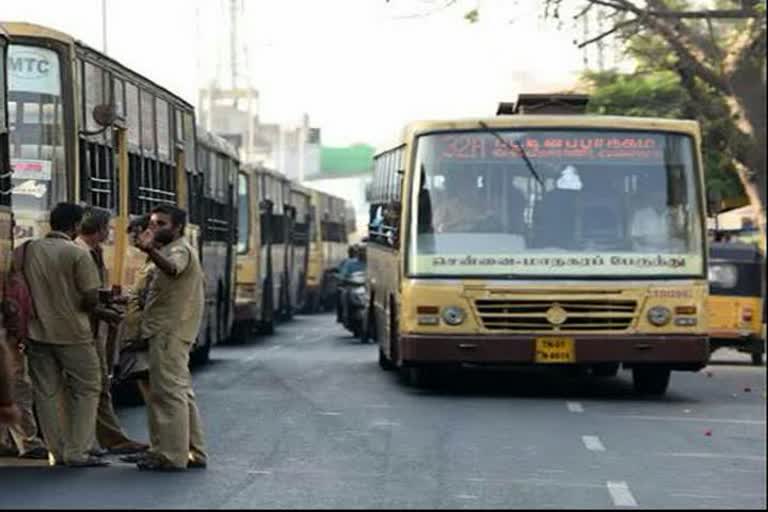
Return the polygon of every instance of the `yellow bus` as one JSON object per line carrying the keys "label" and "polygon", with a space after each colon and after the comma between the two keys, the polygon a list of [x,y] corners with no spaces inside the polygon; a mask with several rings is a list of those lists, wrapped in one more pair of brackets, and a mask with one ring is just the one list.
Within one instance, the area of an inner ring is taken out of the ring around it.
{"label": "yellow bus", "polygon": [[[13,220],[11,206],[11,170],[9,156],[8,126],[6,112],[6,95],[7,91],[6,62],[8,39],[5,30],[0,25],[0,305],[3,301],[6,279],[10,266],[13,247]],[[0,307],[0,343],[6,344],[6,333],[2,313],[4,308]]]}
{"label": "yellow bus", "polygon": [[238,174],[237,189],[238,205],[237,209],[238,221],[236,285],[235,316],[235,337],[238,341],[242,340],[255,329],[269,331],[273,330],[273,308],[263,306],[271,304],[272,290],[268,287],[267,276],[271,274],[271,267],[267,267],[267,232],[269,228],[262,220],[265,216],[263,210],[266,206],[260,199],[261,176],[258,167],[248,165],[241,167]]}
{"label": "yellow bus", "polygon": [[663,394],[668,387],[671,370],[699,371],[709,359],[706,316],[707,282],[706,220],[699,126],[693,121],[580,115],[522,114],[485,118],[408,123],[397,143],[375,155],[369,240],[367,247],[370,304],[367,332],[379,342],[382,369],[400,368],[414,385],[428,382],[445,368],[463,365],[551,365],[590,369],[594,375],[615,375],[620,365],[632,369],[635,388],[640,393]]}
{"label": "yellow bus", "polygon": [[[114,214],[110,239],[104,249],[111,284],[132,286],[137,269],[144,263],[144,255],[128,244],[126,228],[131,217],[147,213],[158,204],[174,204],[188,210],[191,221],[186,233],[192,244],[202,249],[205,243],[204,219],[199,209],[205,202],[204,190],[207,177],[198,169],[194,107],[178,96],[68,35],[46,27],[25,23],[0,23],[12,37],[8,52],[9,87],[7,108],[10,132],[10,158],[13,169],[12,190],[16,241],[42,236],[49,229],[47,219],[50,208],[60,201],[78,202],[109,209]],[[193,360],[207,361],[210,348],[217,340],[212,323],[216,312],[208,310],[193,352]]]}
{"label": "yellow bus", "polygon": [[305,309],[307,298],[306,282],[309,253],[309,237],[311,217],[311,191],[295,182],[291,182],[289,203],[290,207],[289,225],[290,241],[288,262],[289,292],[287,311],[290,316]]}
{"label": "yellow bus", "polygon": [[189,204],[190,212],[190,221],[201,228],[200,245],[200,254],[206,279],[206,306],[208,313],[208,335],[214,345],[229,340],[234,322],[236,255],[236,203],[235,184],[240,166],[237,150],[227,141],[198,127],[197,132],[197,161],[199,174],[204,178],[193,183],[200,188],[194,191],[194,197],[199,197],[203,200]]}
{"label": "yellow bus", "polygon": [[347,257],[348,241],[347,208],[345,201],[341,198],[313,189],[312,193],[312,224],[310,230],[310,238],[308,264],[306,279],[307,297],[305,311],[309,313],[334,310],[336,306],[336,288],[335,271],[339,264]]}

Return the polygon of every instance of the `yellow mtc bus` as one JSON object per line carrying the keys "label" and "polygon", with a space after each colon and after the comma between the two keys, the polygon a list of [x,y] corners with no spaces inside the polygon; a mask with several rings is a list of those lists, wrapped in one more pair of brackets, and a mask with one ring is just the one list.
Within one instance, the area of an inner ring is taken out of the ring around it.
{"label": "yellow mtc bus", "polygon": [[[105,246],[105,256],[111,284],[130,286],[145,258],[137,249],[129,246],[126,230],[130,217],[147,213],[158,204],[175,204],[191,212],[187,235],[193,245],[202,249],[204,213],[195,210],[205,203],[205,184],[212,176],[204,176],[197,166],[196,138],[194,108],[178,96],[68,35],[33,23],[0,23],[8,31],[12,42],[8,48],[8,96],[7,109],[10,132],[10,160],[13,168],[12,189],[16,241],[43,236],[48,229],[48,211],[59,201],[78,202],[111,210],[114,214],[110,239]],[[211,344],[216,342],[213,312],[208,309],[193,354],[193,359],[206,361]]]}
{"label": "yellow mtc bus", "polygon": [[306,278],[307,297],[305,311],[309,313],[317,312],[321,310],[334,310],[336,305],[336,285],[335,272],[337,267],[347,256],[348,242],[347,205],[343,199],[317,190],[312,190],[312,223],[310,231],[308,266]]}
{"label": "yellow mtc bus", "polygon": [[381,367],[402,369],[414,384],[429,382],[441,368],[463,364],[514,365],[564,365],[587,368],[597,375],[615,375],[620,365],[633,370],[634,386],[641,393],[662,394],[667,390],[671,370],[698,371],[709,359],[706,318],[707,272],[704,189],[698,124],[691,121],[579,115],[524,115],[501,115],[494,118],[416,122],[406,126],[398,143],[376,155],[367,259],[370,300],[367,334],[379,341]]}

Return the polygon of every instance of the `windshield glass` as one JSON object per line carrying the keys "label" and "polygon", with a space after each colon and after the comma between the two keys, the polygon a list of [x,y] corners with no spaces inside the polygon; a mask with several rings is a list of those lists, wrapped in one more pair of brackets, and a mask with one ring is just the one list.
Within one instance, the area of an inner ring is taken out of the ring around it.
{"label": "windshield glass", "polygon": [[494,134],[487,131],[422,135],[418,140],[413,202],[415,210],[410,239],[409,268],[411,275],[568,276],[700,276],[702,272],[702,227],[695,183],[694,143],[690,137],[676,134],[623,131],[534,131],[523,132],[501,131]]}
{"label": "windshield glass", "polygon": [[12,181],[14,210],[48,211],[56,202],[66,199],[66,190],[60,61],[55,51],[39,47],[13,44],[8,47],[8,116],[10,132],[10,150],[11,162],[14,172]]}

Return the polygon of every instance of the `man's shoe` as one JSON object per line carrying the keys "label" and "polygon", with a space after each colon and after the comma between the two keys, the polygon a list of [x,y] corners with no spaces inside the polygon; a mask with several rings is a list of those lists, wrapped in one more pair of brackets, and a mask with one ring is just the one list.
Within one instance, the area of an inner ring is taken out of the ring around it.
{"label": "man's shoe", "polygon": [[108,454],[108,450],[101,448],[93,448],[88,451],[88,455],[92,457],[103,457]]}
{"label": "man's shoe", "polygon": [[172,472],[185,471],[186,467],[178,467],[173,465],[169,462],[158,456],[148,456],[137,462],[138,469],[144,471],[157,471]]}
{"label": "man's shoe", "polygon": [[78,468],[89,467],[105,467],[110,465],[109,462],[99,457],[90,456],[85,459],[79,460],[69,461],[64,464],[68,467],[74,467]]}
{"label": "man's shoe", "polygon": [[26,452],[19,456],[19,458],[24,459],[45,460],[49,460],[49,453],[47,449],[43,447],[38,447],[33,449]]}
{"label": "man's shoe", "polygon": [[203,460],[195,459],[190,459],[187,465],[188,470],[189,469],[206,469],[207,467],[207,461]]}
{"label": "man's shoe", "polygon": [[135,453],[119,457],[118,459],[119,461],[134,464],[139,462],[143,460],[148,457],[148,454],[145,452],[141,453]]}
{"label": "man's shoe", "polygon": [[145,444],[132,441],[121,443],[111,447],[106,452],[111,455],[125,455],[146,452],[149,448],[149,446]]}

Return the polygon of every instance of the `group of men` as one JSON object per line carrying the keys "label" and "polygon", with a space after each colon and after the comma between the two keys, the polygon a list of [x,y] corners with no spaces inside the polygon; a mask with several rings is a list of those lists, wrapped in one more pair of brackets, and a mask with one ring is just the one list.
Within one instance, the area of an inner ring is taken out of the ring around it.
{"label": "group of men", "polygon": [[[132,243],[146,255],[145,265],[133,288],[125,296],[118,287],[109,288],[102,246],[109,239],[110,211],[61,202],[50,212],[50,232],[43,238],[26,242],[16,250],[14,261],[28,289],[32,306],[27,337],[12,340],[0,349],[0,449],[25,458],[48,458],[52,464],[73,467],[107,466],[106,454],[121,455],[121,461],[135,463],[139,469],[163,471],[207,467],[207,457],[202,427],[188,368],[190,350],[202,322],[204,296],[204,278],[197,253],[183,237],[187,219],[185,210],[163,204],[129,225]],[[112,405],[111,376],[120,345],[147,362],[139,385],[147,404],[149,445],[134,441],[123,431]]]}

